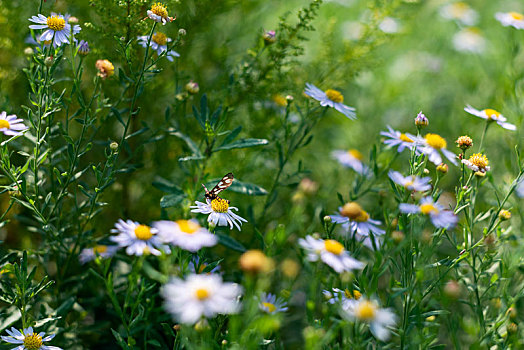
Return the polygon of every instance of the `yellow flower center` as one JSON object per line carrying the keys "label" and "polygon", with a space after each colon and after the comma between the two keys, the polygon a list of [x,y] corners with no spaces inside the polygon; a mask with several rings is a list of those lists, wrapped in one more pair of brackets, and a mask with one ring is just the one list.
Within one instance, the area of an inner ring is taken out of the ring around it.
{"label": "yellow flower center", "polygon": [[158,32],[152,36],[152,41],[156,43],[161,46],[165,46],[167,43],[167,39],[168,39],[166,35],[162,33]]}
{"label": "yellow flower center", "polygon": [[274,312],[276,310],[276,306],[274,304],[267,302],[263,302],[262,305],[267,308],[270,313]]}
{"label": "yellow flower center", "polygon": [[501,113],[493,109],[486,109],[482,111],[487,115],[487,117],[490,119],[497,119],[501,114]]}
{"label": "yellow flower center", "polygon": [[376,307],[372,302],[365,300],[367,301],[360,302],[355,309],[355,315],[358,319],[366,321],[370,321],[374,319],[375,317],[376,311]]}
{"label": "yellow flower center", "polygon": [[209,293],[206,289],[200,288],[201,289],[197,289],[195,293],[196,298],[200,300],[204,300],[208,298],[209,297]]}
{"label": "yellow flower center", "polygon": [[431,147],[435,149],[439,149],[446,148],[447,144],[445,140],[441,136],[436,134],[428,133],[425,137],[426,143]]}
{"label": "yellow flower center", "polygon": [[272,98],[273,102],[275,102],[278,106],[282,107],[286,107],[288,103],[285,97],[281,95],[277,94],[275,95],[273,95]]}
{"label": "yellow flower center", "polygon": [[347,217],[352,220],[355,221],[360,222],[364,222],[368,220],[369,218],[369,214],[363,210],[359,204],[355,202],[349,202],[351,203],[347,203],[342,207],[341,211],[341,215]]}
{"label": "yellow flower center", "polygon": [[352,299],[359,300],[361,297],[361,293],[357,290],[353,290],[353,292],[351,292],[347,289],[345,289],[344,293],[347,298]]}
{"label": "yellow flower center", "polygon": [[192,234],[196,232],[201,228],[199,224],[193,221],[187,220],[177,220],[176,222],[178,225],[180,230],[185,233],[188,234]]}
{"label": "yellow flower center", "polygon": [[5,128],[9,129],[10,128],[10,124],[7,120],[1,119],[0,122],[0,129]]}
{"label": "yellow flower center", "polygon": [[325,240],[324,242],[326,251],[327,251],[336,255],[340,255],[344,250],[344,246],[342,244],[337,241],[333,240]]}
{"label": "yellow flower center", "polygon": [[167,18],[168,17],[168,13],[167,9],[164,4],[160,3],[154,3],[156,4],[152,5],[151,10],[154,14],[163,18]]}
{"label": "yellow flower center", "polygon": [[64,18],[61,18],[57,16],[51,16],[53,17],[48,17],[46,23],[49,28],[54,31],[60,31],[64,29],[66,23]]}
{"label": "yellow flower center", "polygon": [[23,342],[24,347],[29,350],[37,350],[41,348],[42,344],[42,338],[40,335],[36,334],[29,334],[31,335],[26,335]]}
{"label": "yellow flower center", "polygon": [[484,155],[480,153],[475,153],[477,154],[473,154],[469,159],[469,162],[476,166],[480,169],[484,169],[489,165],[489,161],[487,157]]}
{"label": "yellow flower center", "polygon": [[411,180],[405,183],[404,187],[407,188],[410,186],[412,186],[414,184],[415,178],[414,176],[411,176],[410,180],[411,178]]}
{"label": "yellow flower center", "polygon": [[403,133],[402,133],[399,138],[402,141],[410,143],[413,143],[414,141]]}
{"label": "yellow flower center", "polygon": [[211,205],[212,209],[214,212],[223,213],[227,212],[229,208],[229,204],[228,201],[225,200],[220,198],[216,198],[211,201]]}
{"label": "yellow flower center", "polygon": [[423,214],[427,215],[431,213],[431,212],[438,213],[438,210],[433,204],[429,203],[425,203],[425,204],[420,205],[420,209]]}
{"label": "yellow flower center", "polygon": [[325,91],[325,93],[328,99],[336,103],[343,103],[344,99],[343,95],[338,91],[337,90],[329,89]]}
{"label": "yellow flower center", "polygon": [[135,235],[137,239],[145,241],[150,240],[153,235],[153,233],[151,233],[151,228],[145,225],[138,225],[134,230]]}
{"label": "yellow flower center", "polygon": [[460,18],[469,10],[469,6],[466,3],[462,2],[458,2],[454,4],[453,3],[451,10],[452,13],[454,17],[459,18]]}
{"label": "yellow flower center", "polygon": [[363,157],[362,153],[357,150],[353,149],[352,149],[348,151],[348,154],[359,160],[362,160],[363,158]]}
{"label": "yellow flower center", "polygon": [[107,246],[103,245],[98,245],[93,248],[93,252],[96,254],[101,254],[106,252],[107,250]]}
{"label": "yellow flower center", "polygon": [[524,20],[524,15],[516,12],[510,12],[509,15],[515,20],[520,21]]}

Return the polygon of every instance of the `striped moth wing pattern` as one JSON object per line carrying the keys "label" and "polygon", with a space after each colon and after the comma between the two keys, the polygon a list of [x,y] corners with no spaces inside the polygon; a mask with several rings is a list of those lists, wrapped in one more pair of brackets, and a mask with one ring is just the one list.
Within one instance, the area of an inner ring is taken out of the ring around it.
{"label": "striped moth wing pattern", "polygon": [[203,183],[202,185],[205,190],[205,198],[211,200],[218,198],[218,194],[228,188],[232,183],[234,179],[234,177],[232,173],[227,173],[213,189],[209,191]]}

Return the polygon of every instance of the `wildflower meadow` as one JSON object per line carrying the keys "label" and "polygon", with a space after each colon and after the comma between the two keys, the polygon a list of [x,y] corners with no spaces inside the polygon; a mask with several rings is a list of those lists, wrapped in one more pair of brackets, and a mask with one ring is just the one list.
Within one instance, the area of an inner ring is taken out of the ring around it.
{"label": "wildflower meadow", "polygon": [[524,349],[524,2],[516,0],[248,0],[244,1],[168,0],[0,0],[0,349],[33,350],[92,349]]}

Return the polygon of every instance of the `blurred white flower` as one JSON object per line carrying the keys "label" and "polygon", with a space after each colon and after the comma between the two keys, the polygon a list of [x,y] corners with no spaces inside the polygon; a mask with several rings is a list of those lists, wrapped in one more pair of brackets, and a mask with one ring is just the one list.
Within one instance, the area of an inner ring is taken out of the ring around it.
{"label": "blurred white flower", "polygon": [[358,150],[352,149],[348,151],[338,150],[332,151],[332,157],[336,159],[342,165],[353,169],[358,173],[364,175],[369,172],[369,168],[362,163],[363,156]]}
{"label": "blurred white flower", "polygon": [[173,244],[191,252],[195,252],[204,247],[210,247],[216,245],[218,241],[217,237],[205,228],[200,226],[197,220],[182,220],[172,221],[165,220],[154,222],[152,226],[158,231],[158,234],[164,242]]}
{"label": "blurred white flower", "polygon": [[408,214],[412,214],[421,213],[429,216],[432,222],[435,227],[448,229],[452,228],[457,224],[458,220],[457,216],[450,210],[444,210],[443,206],[437,203],[430,197],[425,197],[420,200],[419,205],[412,204],[402,203],[398,206],[401,213]]}
{"label": "blurred white flower", "polygon": [[95,260],[98,256],[102,258],[107,258],[111,257],[115,255],[119,248],[118,246],[97,245],[97,246],[90,248],[86,248],[82,250],[79,256],[79,260],[82,265],[90,261]]}
{"label": "blurred white flower", "polygon": [[381,22],[378,27],[379,27],[379,29],[385,33],[390,34],[398,33],[400,30],[401,26],[398,20],[391,17],[385,17]]}
{"label": "blurred white flower", "polygon": [[238,312],[240,306],[239,301],[242,291],[242,287],[235,283],[223,282],[221,276],[217,274],[191,274],[184,280],[175,277],[162,288],[161,293],[165,301],[165,307],[170,314],[172,314],[177,321],[186,324],[194,324],[203,317],[209,318],[213,317],[217,314],[229,314]]}
{"label": "blurred white flower", "polygon": [[484,52],[486,45],[486,40],[482,35],[479,29],[474,27],[473,27],[463,29],[453,36],[453,40],[452,38],[454,49],[460,52],[480,53]]}
{"label": "blurred white flower", "polygon": [[432,179],[429,177],[420,178],[420,177],[413,175],[408,176],[404,177],[400,172],[390,170],[388,174],[391,180],[397,184],[402,186],[411,191],[425,192],[431,189],[431,185],[429,183]]}
{"label": "blurred white flower", "polygon": [[340,112],[350,119],[356,119],[355,108],[343,104],[344,100],[343,95],[339,91],[331,89],[324,91],[321,90],[312,84],[306,82],[305,94],[320,102],[320,105],[324,107],[328,106],[333,108]]}
{"label": "blurred white flower", "polygon": [[340,242],[330,239],[326,240],[316,239],[309,234],[305,239],[300,238],[298,242],[302,248],[306,250],[308,254],[307,256],[308,260],[314,262],[319,260],[319,259],[331,267],[338,273],[355,269],[364,269],[365,264],[351,257]]}
{"label": "blurred white flower", "polygon": [[439,12],[442,17],[449,20],[455,20],[459,21],[463,24],[469,26],[474,25],[477,21],[478,17],[478,13],[467,4],[464,2],[460,1],[458,2],[452,3],[445,5],[441,7]]}
{"label": "blurred white flower", "polygon": [[374,301],[364,298],[357,300],[352,300],[343,304],[342,303],[341,313],[343,317],[351,321],[357,321],[369,323],[372,334],[378,339],[384,341],[388,340],[390,336],[390,332],[388,327],[393,327],[396,323],[397,316],[389,309],[383,309],[379,308],[378,302],[373,300]]}
{"label": "blurred white flower", "polygon": [[121,219],[115,224],[115,228],[111,230],[111,233],[118,233],[118,235],[110,237],[110,240],[118,244],[121,249],[125,246],[127,255],[138,255],[138,256],[149,253],[160,256],[161,252],[159,249],[163,249],[166,253],[170,252],[169,248],[164,243],[163,239],[157,234],[158,230],[131,220],[125,221]]}
{"label": "blurred white flower", "polygon": [[516,130],[516,126],[512,124],[506,122],[507,119],[499,112],[493,109],[477,110],[469,105],[463,109],[470,114],[474,115],[483,119],[495,122],[502,127],[508,130]]}
{"label": "blurred white flower", "polygon": [[495,14],[495,18],[504,26],[512,26],[517,29],[524,29],[524,15],[520,13],[514,12],[509,12],[505,13],[499,12]]}

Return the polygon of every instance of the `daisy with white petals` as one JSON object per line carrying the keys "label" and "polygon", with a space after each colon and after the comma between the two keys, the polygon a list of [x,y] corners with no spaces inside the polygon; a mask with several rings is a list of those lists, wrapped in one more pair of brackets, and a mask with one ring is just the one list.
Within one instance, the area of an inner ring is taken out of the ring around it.
{"label": "daisy with white petals", "polygon": [[484,52],[486,45],[486,40],[479,29],[475,27],[469,27],[461,30],[453,36],[452,42],[455,49],[460,52],[475,53],[480,54]]}
{"label": "daisy with white petals", "polygon": [[372,334],[378,339],[384,341],[388,340],[390,336],[390,332],[388,327],[392,327],[396,324],[397,316],[389,309],[380,309],[377,301],[362,298],[360,299],[345,303],[342,306],[341,312],[342,316],[350,321],[357,321],[369,323]]}
{"label": "daisy with white petals", "polygon": [[[370,237],[371,235],[375,235],[379,236],[384,234],[386,231],[377,226],[382,224],[380,221],[371,219],[368,213],[362,209],[362,208],[357,202],[350,202],[339,208],[339,214],[329,215],[333,223],[341,224],[344,229],[349,232],[357,234],[357,238],[364,238],[363,243],[372,250],[373,248],[373,244]],[[374,242],[377,244],[380,242],[376,241]]]}
{"label": "daisy with white petals", "polygon": [[350,119],[356,119],[355,108],[343,104],[344,98],[342,94],[339,91],[331,89],[324,91],[321,90],[312,84],[306,82],[305,94],[320,102],[320,105],[324,107],[328,106],[333,108],[340,112]]}
{"label": "daisy with white petals", "polygon": [[206,198],[206,203],[195,201],[196,206],[191,206],[191,212],[196,213],[209,214],[207,221],[212,224],[216,226],[229,226],[232,230],[234,225],[238,230],[241,230],[240,226],[242,225],[242,222],[246,222],[248,221],[233,212],[232,210],[238,211],[238,208],[229,206],[229,201],[223,199],[219,197],[212,200]]}
{"label": "daisy with white petals", "polygon": [[453,3],[447,4],[442,7],[439,12],[442,17],[449,20],[457,20],[468,26],[474,25],[477,22],[478,16],[477,12],[473,9],[465,2],[460,1]]}
{"label": "daisy with white petals", "polygon": [[455,154],[451,152],[446,149],[447,144],[446,140],[439,135],[438,134],[428,133],[423,138],[419,137],[416,138],[416,143],[420,145],[420,151],[428,156],[428,159],[433,163],[438,166],[443,162],[441,154],[445,156],[452,164],[456,165],[457,163]]}
{"label": "daisy with white petals", "polygon": [[155,32],[149,41],[149,36],[139,36],[138,39],[140,45],[146,48],[149,42],[149,46],[154,50],[160,55],[166,51],[166,58],[171,62],[175,59],[173,58],[181,56],[174,50],[168,50],[167,43],[172,42],[172,39],[168,37],[164,34],[160,32]]}
{"label": "daisy with white petals", "polygon": [[200,226],[197,220],[187,220],[167,221],[155,221],[152,226],[157,230],[159,235],[164,242],[173,244],[191,252],[195,252],[199,250],[203,247],[210,247],[216,245],[218,241],[217,237],[211,233],[205,228]]}
{"label": "daisy with white petals", "polygon": [[115,255],[119,248],[118,246],[97,245],[97,246],[90,248],[86,248],[82,250],[79,256],[79,260],[82,265],[86,263],[94,260],[98,257],[103,258],[109,258]]}
{"label": "daisy with white petals", "polygon": [[269,293],[265,293],[265,292],[261,294],[259,308],[263,311],[269,314],[275,314],[288,311],[287,303],[281,297],[277,298],[275,294]]}
{"label": "daisy with white petals", "polygon": [[4,133],[4,135],[9,136],[16,136],[21,134],[29,128],[24,124],[22,119],[18,119],[16,115],[8,115],[4,110],[0,115],[0,132]]}
{"label": "daisy with white petals", "polygon": [[416,145],[415,142],[416,136],[412,135],[408,133],[402,133],[393,129],[389,126],[387,126],[388,132],[383,131],[380,134],[389,138],[383,141],[383,143],[391,147],[397,147],[397,151],[400,152],[407,148],[410,150]]}
{"label": "daisy with white petals", "polygon": [[111,229],[111,233],[118,233],[118,235],[110,237],[110,240],[118,244],[120,248],[126,248],[126,253],[129,255],[135,255],[140,256],[144,254],[150,253],[154,255],[160,255],[161,253],[160,249],[164,250],[167,254],[171,251],[169,249],[164,243],[163,239],[158,234],[158,230],[131,220],[125,221],[121,219],[115,224],[115,229]]}
{"label": "daisy with white petals", "polygon": [[452,228],[457,224],[458,220],[457,216],[453,212],[449,210],[445,210],[443,206],[433,201],[432,197],[425,197],[420,200],[419,205],[404,203],[400,203],[399,208],[400,212],[407,214],[414,214],[421,213],[429,216],[434,226],[438,228],[443,228],[448,229]]}
{"label": "daisy with white petals", "polygon": [[75,34],[79,33],[82,28],[78,25],[74,25],[72,29],[71,26],[68,22],[71,15],[66,14],[65,16],[61,14],[51,13],[51,17],[47,17],[41,14],[32,17],[28,20],[36,24],[28,26],[32,29],[36,30],[41,29],[46,29],[38,39],[40,42],[53,41],[53,46],[56,47],[70,42],[71,30]]}
{"label": "daisy with white petals", "polygon": [[307,260],[314,262],[319,260],[319,259],[331,267],[338,273],[349,271],[356,269],[364,269],[365,264],[351,257],[340,242],[330,239],[326,240],[316,239],[309,234],[305,239],[299,239],[300,246],[307,251]]}
{"label": "daisy with white petals", "polygon": [[5,329],[9,336],[1,336],[1,339],[5,342],[18,345],[11,350],[63,350],[60,348],[55,346],[45,345],[44,346],[44,342],[47,342],[53,339],[56,336],[53,334],[46,337],[44,332],[34,333],[33,328],[31,327],[25,329],[21,332],[17,329],[11,326],[11,330]]}
{"label": "daisy with white petals", "polygon": [[505,13],[500,12],[495,14],[495,18],[504,26],[512,26],[517,29],[524,29],[524,15],[520,13],[515,12],[511,12]]}
{"label": "daisy with white petals", "polygon": [[148,18],[149,18],[156,22],[161,23],[164,25],[168,22],[174,21],[174,17],[169,17],[167,7],[162,3],[157,2],[152,5],[150,10],[147,11]]}
{"label": "daisy with white petals", "polygon": [[411,191],[425,192],[431,189],[431,185],[429,183],[432,179],[429,177],[425,177],[421,178],[417,176],[413,175],[408,176],[404,177],[400,172],[390,170],[388,174],[389,178],[395,183]]}
{"label": "daisy with white petals", "polygon": [[239,301],[242,291],[242,287],[235,283],[222,282],[222,276],[215,274],[193,274],[188,276],[185,280],[178,278],[174,278],[162,288],[161,293],[165,301],[165,307],[169,313],[173,315],[178,322],[186,324],[193,324],[199,321],[203,317],[209,318],[213,317],[217,314],[227,314],[236,313],[240,306]]}
{"label": "daisy with white petals", "polygon": [[512,124],[506,122],[507,119],[499,112],[493,109],[478,110],[469,105],[463,109],[469,113],[476,116],[489,121],[493,121],[502,127],[508,130],[516,130],[516,126]]}
{"label": "daisy with white petals", "polygon": [[463,159],[461,162],[466,165],[469,169],[475,172],[485,173],[490,170],[489,162],[488,158],[484,155],[480,153],[477,153],[472,155],[469,159]]}
{"label": "daisy with white petals", "polygon": [[336,159],[342,165],[353,169],[358,173],[363,175],[369,173],[369,168],[362,163],[363,156],[358,150],[352,149],[348,151],[338,150],[332,151],[332,157]]}

